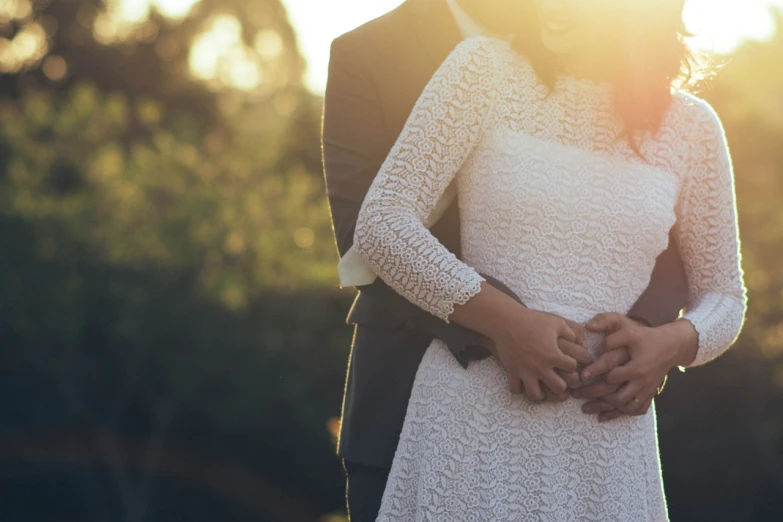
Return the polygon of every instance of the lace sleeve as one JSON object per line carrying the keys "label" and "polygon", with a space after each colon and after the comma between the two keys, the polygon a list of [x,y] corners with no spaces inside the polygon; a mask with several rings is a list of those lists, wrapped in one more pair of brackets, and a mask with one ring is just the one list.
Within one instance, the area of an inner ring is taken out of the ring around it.
{"label": "lace sleeve", "polygon": [[425,221],[480,138],[491,108],[494,86],[493,46],[502,42],[478,36],[462,42],[446,60],[432,78],[417,102],[402,132],[376,177],[364,201],[357,222],[354,244],[375,272],[394,290],[421,308],[447,321],[457,304],[463,304],[480,291],[482,279],[476,271],[459,260],[436,239],[425,226]]}
{"label": "lace sleeve", "polygon": [[691,322],[697,330],[699,339],[698,355],[692,366],[704,364],[721,355],[734,341],[742,328],[746,307],[746,294],[741,267],[733,172],[724,132],[717,115],[705,102],[697,101],[693,139],[696,140],[691,159],[691,168],[686,178],[678,205],[677,236],[688,280],[688,300],[687,311],[683,317]]}

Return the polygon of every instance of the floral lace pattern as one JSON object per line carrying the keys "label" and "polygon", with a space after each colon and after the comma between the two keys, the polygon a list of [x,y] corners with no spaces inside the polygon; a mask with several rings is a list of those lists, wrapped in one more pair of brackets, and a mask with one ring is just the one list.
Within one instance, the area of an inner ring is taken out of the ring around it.
{"label": "floral lace pattern", "polygon": [[[422,95],[365,200],[356,228],[355,245],[377,274],[404,297],[443,319],[481,290],[480,271],[504,281],[527,305],[583,323],[602,311],[627,312],[648,285],[657,256],[665,249],[674,225],[689,284],[688,318],[699,332],[698,365],[714,359],[729,347],[741,329],[745,306],[731,164],[720,121],[706,102],[678,92],[658,134],[643,139],[641,160],[619,136],[623,126],[614,113],[611,86],[563,77],[550,94],[538,81],[530,64],[503,41],[481,37],[463,41],[440,68]],[[654,414],[602,424],[580,412],[581,402],[572,399],[560,404],[534,405],[509,395],[505,375],[491,359],[462,369],[439,341],[434,341],[419,368],[379,519],[385,521],[433,520],[658,521],[667,519],[658,456]],[[455,176],[458,182],[462,224],[462,261],[450,253],[425,228],[424,221]],[[589,346],[596,352],[602,339],[594,335]]]}

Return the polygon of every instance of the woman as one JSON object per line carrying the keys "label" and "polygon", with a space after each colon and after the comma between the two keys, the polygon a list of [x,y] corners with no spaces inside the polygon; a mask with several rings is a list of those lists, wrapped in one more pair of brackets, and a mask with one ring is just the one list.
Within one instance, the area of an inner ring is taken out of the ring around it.
{"label": "woman", "polygon": [[[526,369],[522,384],[529,396],[539,396],[542,383],[557,391],[566,388],[561,376],[576,369],[576,362],[557,350],[557,336],[574,336],[561,320],[555,337],[518,341],[513,330],[516,321],[537,321],[550,333],[559,316],[586,325],[595,332],[611,331],[605,339],[594,333],[589,340],[590,351],[627,346],[634,359],[626,368],[615,370],[608,378],[627,383],[612,399],[622,406],[643,403],[672,367],[705,364],[727,349],[741,330],[745,309],[731,165],[721,124],[708,104],[675,88],[690,57],[683,42],[682,0],[540,0],[542,34],[514,45],[487,36],[467,40],[450,55],[426,88],[366,198],[355,233],[355,245],[377,273],[398,292],[435,315],[481,332],[500,346],[518,344],[517,356]],[[436,520],[519,521],[667,521],[659,463],[654,412],[605,424],[583,413],[574,398],[557,404],[529,402],[509,392],[519,387],[491,360],[461,369],[438,340],[433,342],[420,366],[382,506],[380,521]],[[665,249],[673,225],[689,280],[689,307],[682,319],[664,327],[643,329],[622,318],[647,285],[657,256]],[[422,224],[454,177],[458,182],[462,224],[462,262],[444,249]],[[504,280],[528,306],[527,310],[484,283],[478,271]]]}

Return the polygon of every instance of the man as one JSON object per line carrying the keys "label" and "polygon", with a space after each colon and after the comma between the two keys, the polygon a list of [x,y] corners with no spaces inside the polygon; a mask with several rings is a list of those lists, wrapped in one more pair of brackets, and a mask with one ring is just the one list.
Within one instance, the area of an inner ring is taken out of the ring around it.
{"label": "man", "polygon": [[[367,191],[403,127],[415,103],[433,73],[462,39],[482,33],[482,25],[505,34],[514,30],[506,21],[519,19],[520,9],[534,16],[534,0],[408,0],[397,9],[339,38],[333,44],[325,103],[323,147],[327,186],[338,249],[343,258],[350,258],[356,220]],[[375,521],[404,418],[417,367],[433,337],[443,339],[463,366],[488,355],[479,336],[456,325],[446,325],[401,298],[380,281],[355,283],[347,276],[347,283],[361,288],[347,321],[356,326],[347,379],[338,454],[343,458],[348,480],[347,501],[352,522]],[[650,286],[630,314],[637,319],[655,326],[674,320],[684,304],[686,287],[679,255],[673,245],[659,260]],[[459,207],[453,202],[430,228],[441,243],[460,256]],[[624,414],[600,399],[616,391],[618,387],[601,383],[578,391],[579,397],[599,399],[587,405],[606,419]],[[603,356],[592,369],[598,374],[627,362],[627,352],[620,350]],[[649,403],[633,413],[646,413]],[[502,288],[500,282],[489,281]]]}

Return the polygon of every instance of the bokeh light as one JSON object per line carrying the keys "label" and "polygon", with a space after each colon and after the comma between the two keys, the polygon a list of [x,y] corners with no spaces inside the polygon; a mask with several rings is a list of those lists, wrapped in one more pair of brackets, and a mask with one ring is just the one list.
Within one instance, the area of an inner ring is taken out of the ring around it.
{"label": "bokeh light", "polygon": [[214,81],[246,90],[252,90],[259,86],[262,78],[262,73],[252,50],[247,48],[240,37],[241,26],[238,20],[233,16],[227,15],[219,15],[213,19],[211,25],[193,44],[190,55],[190,68],[195,76],[206,81]]}
{"label": "bokeh light", "polygon": [[[299,32],[300,44],[308,62],[307,83],[311,90],[319,93],[323,91],[326,80],[330,42],[339,35],[402,4],[402,0],[284,0],[293,23]],[[686,20],[691,31],[698,34],[694,44],[704,49],[721,53],[730,52],[744,39],[763,39],[770,36],[775,28],[769,9],[783,4],[783,0],[686,0]]]}

